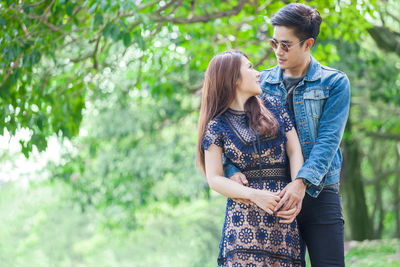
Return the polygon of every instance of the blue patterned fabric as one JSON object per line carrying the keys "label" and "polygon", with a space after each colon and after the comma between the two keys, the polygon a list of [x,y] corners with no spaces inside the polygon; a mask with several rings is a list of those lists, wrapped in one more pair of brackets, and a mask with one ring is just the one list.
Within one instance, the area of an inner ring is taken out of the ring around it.
{"label": "blue patterned fabric", "polygon": [[[290,182],[290,177],[286,152],[286,141],[285,133],[289,131],[294,127],[293,118],[278,98],[270,97],[261,98],[267,109],[271,111],[278,121],[280,127],[276,136],[255,136],[249,128],[246,113],[240,111],[228,110],[220,116],[211,120],[206,129],[202,142],[202,149],[206,150],[213,144],[222,148],[224,154],[248,179],[250,187],[262,190],[268,190],[274,192],[281,190]],[[300,248],[301,242],[296,220],[290,224],[281,224],[276,216],[270,215],[254,204],[247,205],[228,198],[218,260],[218,266],[301,266]]]}

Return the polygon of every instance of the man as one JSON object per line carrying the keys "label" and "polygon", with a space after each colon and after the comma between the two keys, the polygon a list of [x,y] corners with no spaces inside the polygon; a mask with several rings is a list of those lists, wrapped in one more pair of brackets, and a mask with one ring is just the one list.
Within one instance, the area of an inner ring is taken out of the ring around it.
{"label": "man", "polygon": [[[271,22],[274,28],[274,33],[271,41],[277,60],[278,65],[261,73],[261,84],[264,94],[280,98],[287,106],[294,116],[305,162],[295,179],[280,192],[281,200],[276,207],[277,216],[284,214],[292,214],[293,218],[297,215],[297,220],[301,234],[309,253],[312,267],[344,266],[344,222],[342,216],[341,197],[339,193],[339,182],[342,159],[339,147],[348,116],[350,100],[350,87],[348,79],[345,74],[339,71],[323,66],[311,56],[310,50],[318,37],[320,26],[322,20],[318,11],[304,4],[292,3],[282,8],[272,17]],[[247,185],[246,179],[228,160],[225,164],[225,176]],[[302,247],[303,255],[306,247]]]}

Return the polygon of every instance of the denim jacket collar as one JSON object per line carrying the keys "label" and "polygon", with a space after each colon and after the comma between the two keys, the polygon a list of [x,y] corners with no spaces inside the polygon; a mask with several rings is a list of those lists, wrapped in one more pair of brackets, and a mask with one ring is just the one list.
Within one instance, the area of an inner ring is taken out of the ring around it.
{"label": "denim jacket collar", "polygon": [[[311,62],[308,70],[304,78],[305,81],[315,81],[321,78],[321,66],[320,64],[314,57],[310,56],[311,60]],[[282,70],[279,66],[275,66],[270,73],[269,77],[267,77],[266,82],[270,83],[271,84],[278,84],[282,82]]]}

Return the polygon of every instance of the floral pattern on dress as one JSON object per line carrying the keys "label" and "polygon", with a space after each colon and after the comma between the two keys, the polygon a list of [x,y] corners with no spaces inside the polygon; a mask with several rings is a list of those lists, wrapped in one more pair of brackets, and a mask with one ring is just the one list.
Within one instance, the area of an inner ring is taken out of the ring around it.
{"label": "floral pattern on dress", "polygon": [[[221,147],[225,157],[231,161],[247,178],[249,182],[248,186],[255,189],[277,192],[283,189],[290,180],[288,159],[286,153],[286,132],[290,131],[294,126],[293,118],[286,108],[277,97],[262,97],[263,102],[266,107],[275,117],[279,124],[279,132],[274,136],[255,136],[249,128],[246,113],[229,109],[220,116],[212,119],[207,126],[204,135],[201,145],[202,149],[207,150],[212,144]],[[296,220],[289,224],[282,224],[276,216],[267,213],[254,204],[250,205],[238,202],[228,198],[226,207],[225,222],[223,227],[218,260],[218,264],[222,266],[301,266],[300,246],[302,241],[300,237]]]}

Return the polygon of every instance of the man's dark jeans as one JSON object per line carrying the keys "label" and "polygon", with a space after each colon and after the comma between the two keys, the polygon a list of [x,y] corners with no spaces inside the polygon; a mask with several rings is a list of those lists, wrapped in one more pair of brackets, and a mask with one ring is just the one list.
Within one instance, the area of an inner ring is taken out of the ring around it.
{"label": "man's dark jeans", "polygon": [[297,217],[300,232],[306,245],[302,247],[302,252],[305,256],[305,250],[307,245],[312,267],[322,267],[345,266],[344,259],[344,222],[342,214],[341,197],[339,191],[339,183],[325,187],[318,197],[314,198],[306,194],[303,200],[302,210]]}

